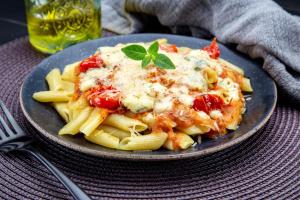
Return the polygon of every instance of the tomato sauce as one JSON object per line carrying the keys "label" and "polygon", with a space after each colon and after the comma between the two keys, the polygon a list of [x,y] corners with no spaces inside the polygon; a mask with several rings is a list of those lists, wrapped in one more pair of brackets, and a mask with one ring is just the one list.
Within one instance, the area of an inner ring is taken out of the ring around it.
{"label": "tomato sauce", "polygon": [[202,50],[207,51],[210,57],[210,58],[214,59],[218,59],[220,56],[220,51],[217,43],[216,38],[214,38],[210,45],[203,48],[202,49]]}
{"label": "tomato sauce", "polygon": [[177,46],[173,44],[171,45],[161,45],[159,46],[161,50],[163,50],[167,52],[172,52],[177,53],[178,51],[177,47],[175,47]]}
{"label": "tomato sauce", "polygon": [[173,149],[175,150],[179,150],[180,148],[179,144],[180,142],[179,138],[176,137],[176,135],[173,131],[169,131],[168,134],[168,138],[172,143]]}

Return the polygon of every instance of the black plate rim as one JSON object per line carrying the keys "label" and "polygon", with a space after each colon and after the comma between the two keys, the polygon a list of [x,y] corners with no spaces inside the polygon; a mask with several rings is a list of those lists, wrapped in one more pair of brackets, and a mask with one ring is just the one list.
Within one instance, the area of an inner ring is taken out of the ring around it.
{"label": "black plate rim", "polygon": [[[34,70],[37,66],[42,64],[47,61],[48,57],[43,60],[33,68],[23,81],[19,95],[19,99],[22,111],[27,119],[31,124],[35,128],[44,136],[48,139],[58,144],[75,151],[94,156],[101,158],[115,159],[120,160],[150,161],[156,161],[177,160],[182,159],[195,158],[206,155],[218,152],[238,144],[243,141],[247,139],[253,135],[267,123],[274,111],[276,106],[278,97],[276,83],[272,80],[274,96],[274,100],[270,110],[266,117],[262,120],[255,126],[251,130],[240,136],[230,141],[223,144],[198,151],[194,152],[184,152],[179,154],[169,155],[155,155],[127,154],[120,154],[117,152],[100,151],[91,149],[78,145],[67,142],[56,137],[44,129],[31,118],[24,105],[24,99],[21,97],[23,96],[24,84]],[[131,34],[132,37],[137,36],[154,36],[159,38],[163,38],[165,36],[179,36],[181,37],[192,38],[187,36],[174,35],[170,34],[155,34],[143,33],[141,34]],[[115,36],[102,38],[96,40],[107,39],[116,39],[121,38],[128,35],[123,35],[119,36]],[[62,54],[64,52],[62,51],[55,54],[54,55]]]}

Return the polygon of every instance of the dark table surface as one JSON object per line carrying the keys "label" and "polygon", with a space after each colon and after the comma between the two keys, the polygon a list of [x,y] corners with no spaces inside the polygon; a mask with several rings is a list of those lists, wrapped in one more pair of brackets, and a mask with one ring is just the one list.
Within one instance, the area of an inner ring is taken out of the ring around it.
{"label": "dark table surface", "polygon": [[[24,1],[22,0],[8,0],[10,1],[5,1],[5,5],[3,2],[0,6],[0,25],[1,29],[0,34],[0,44],[2,44],[12,40],[16,38],[21,37],[27,35],[26,20],[25,14]],[[284,8],[289,12],[293,14],[300,15],[300,1],[292,0],[274,0],[277,2]]]}

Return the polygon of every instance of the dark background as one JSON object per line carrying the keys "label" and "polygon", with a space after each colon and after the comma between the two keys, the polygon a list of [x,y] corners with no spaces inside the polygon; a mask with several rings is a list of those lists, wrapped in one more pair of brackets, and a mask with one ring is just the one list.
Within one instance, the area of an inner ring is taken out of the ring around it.
{"label": "dark background", "polygon": [[[22,0],[11,0],[7,1],[3,1],[0,6],[0,44],[2,44],[9,41],[19,37],[27,35],[26,20],[25,14],[24,1]],[[289,12],[293,14],[300,15],[300,1],[298,0],[274,0],[278,3],[285,9]]]}

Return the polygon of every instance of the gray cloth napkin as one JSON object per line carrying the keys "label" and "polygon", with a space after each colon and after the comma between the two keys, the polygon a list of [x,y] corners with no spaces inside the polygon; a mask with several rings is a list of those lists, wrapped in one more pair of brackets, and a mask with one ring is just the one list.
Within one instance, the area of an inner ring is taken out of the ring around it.
{"label": "gray cloth napkin", "polygon": [[276,82],[284,92],[290,96],[296,103],[300,103],[300,18],[289,14],[280,7],[274,1],[268,0],[184,0],[103,0],[103,27],[113,32],[120,34],[125,34],[136,33],[144,29],[141,20],[136,13],[146,14],[156,16],[162,25],[171,27],[174,31],[183,26],[188,28],[194,37],[202,37],[206,30],[217,37],[220,42],[227,43],[236,44],[238,50],[247,54],[254,58],[262,58],[264,61],[262,66]]}

